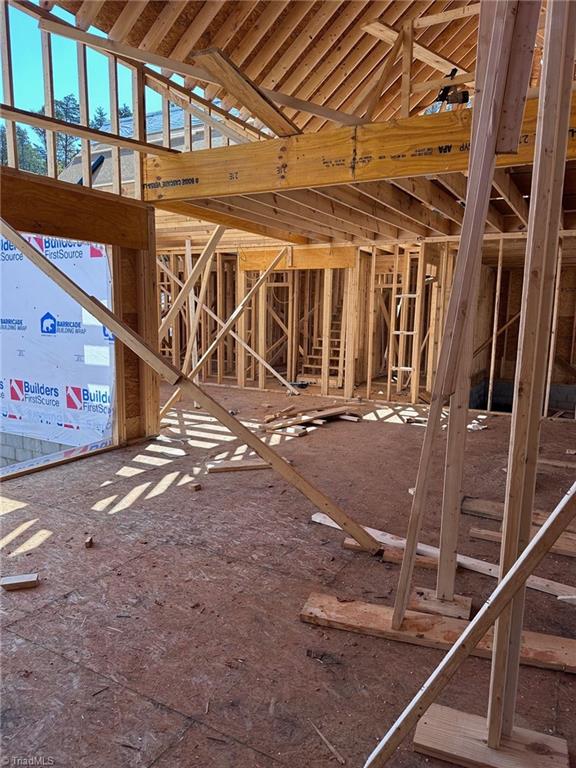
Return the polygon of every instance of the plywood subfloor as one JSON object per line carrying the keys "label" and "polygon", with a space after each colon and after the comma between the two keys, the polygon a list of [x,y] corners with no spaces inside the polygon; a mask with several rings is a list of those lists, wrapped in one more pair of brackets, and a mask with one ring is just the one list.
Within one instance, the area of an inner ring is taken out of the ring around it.
{"label": "plywood subfloor", "polygon": [[[308,524],[313,507],[272,472],[205,473],[206,464],[217,456],[229,460],[242,450],[226,431],[184,402],[166,424],[161,439],[4,483],[0,538],[3,573],[39,571],[42,584],[34,590],[1,594],[3,756],[52,757],[56,766],[207,768],[329,767],[336,764],[309,721],[314,722],[352,766],[359,765],[441,657],[442,652],[300,623],[298,614],[311,591],[390,605],[399,568],[341,548],[339,532]],[[393,411],[381,408],[362,423],[333,422],[300,439],[280,438],[278,450],[363,523],[401,535],[405,532],[423,427],[401,424],[407,413],[399,407]],[[575,678],[563,673],[523,667],[520,680],[519,725],[565,736],[576,757]],[[493,499],[503,498],[508,416],[487,419],[488,429],[470,434],[466,493]],[[444,704],[478,714],[485,712],[489,661],[471,658],[441,699]],[[533,630],[574,636],[576,611],[546,595],[529,592],[526,625]],[[293,401],[281,394],[210,388],[214,395],[254,426],[267,414]],[[576,424],[550,423],[544,426],[544,455],[559,458],[576,443]],[[538,509],[549,509],[573,478],[564,470],[538,475]],[[458,575],[458,592],[472,597],[476,609],[495,583],[473,572]],[[440,768],[444,762],[414,754],[408,741],[389,764],[394,768]],[[494,561],[498,550],[494,543],[468,541],[467,530],[476,520],[464,517],[460,551]],[[550,555],[538,572],[556,580],[575,583],[572,560]],[[438,505],[441,477],[438,463],[423,540],[435,544],[439,528]],[[433,586],[434,572],[418,570],[419,586]],[[95,537],[93,549],[83,547],[87,534]],[[198,480],[203,490],[191,490]]]}

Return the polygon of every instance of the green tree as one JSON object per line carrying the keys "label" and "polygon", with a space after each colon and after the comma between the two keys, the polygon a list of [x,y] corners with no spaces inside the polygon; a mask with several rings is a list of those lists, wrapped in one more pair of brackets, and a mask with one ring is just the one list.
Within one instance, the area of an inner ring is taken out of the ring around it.
{"label": "green tree", "polygon": [[119,107],[119,109],[118,113],[120,118],[132,117],[132,110],[128,104],[125,103]]}
{"label": "green tree", "polygon": [[[78,152],[80,147],[79,139],[64,133],[58,131],[56,142],[56,150],[58,170],[61,171],[67,166]],[[54,116],[58,119],[62,120],[68,123],[75,123],[80,124],[80,108],[79,103],[74,94],[69,94],[60,99],[55,100],[54,105]],[[44,129],[34,128],[40,140],[44,155],[46,157],[46,135]],[[43,106],[39,111],[40,115],[46,113]]]}
{"label": "green tree", "polygon": [[90,127],[97,130],[102,128],[102,126],[108,123],[108,118],[107,114],[100,105],[96,110],[93,118],[90,122]]}
{"label": "green tree", "polygon": [[[46,171],[45,155],[41,147],[32,141],[28,132],[23,126],[16,125],[16,143],[18,162],[18,167],[22,170],[45,175]],[[5,125],[0,125],[0,165],[7,165],[8,160],[6,128]]]}

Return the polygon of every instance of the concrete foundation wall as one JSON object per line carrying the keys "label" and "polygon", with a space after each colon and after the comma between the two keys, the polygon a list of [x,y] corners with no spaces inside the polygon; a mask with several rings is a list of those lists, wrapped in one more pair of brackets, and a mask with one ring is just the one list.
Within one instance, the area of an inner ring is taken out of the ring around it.
{"label": "concrete foundation wall", "polygon": [[13,434],[2,433],[0,436],[0,467],[4,467],[44,456],[48,456],[70,448],[71,446],[54,442]]}
{"label": "concrete foundation wall", "polygon": [[[553,384],[550,391],[549,408],[549,415],[555,411],[574,411],[576,407],[576,385],[560,384]],[[493,410],[511,412],[513,396],[513,381],[507,380],[494,380]],[[471,388],[470,397],[470,408],[482,410],[486,408],[488,392],[488,379],[485,379]]]}

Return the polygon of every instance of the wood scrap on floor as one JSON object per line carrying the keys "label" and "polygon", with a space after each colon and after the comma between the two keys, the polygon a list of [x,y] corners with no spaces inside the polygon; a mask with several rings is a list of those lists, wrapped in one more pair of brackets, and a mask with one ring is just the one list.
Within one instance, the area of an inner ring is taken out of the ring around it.
{"label": "wood scrap on floor", "polygon": [[269,463],[258,458],[256,459],[249,459],[225,461],[211,463],[207,465],[207,470],[209,474],[228,472],[244,471],[264,469],[270,469],[271,467]]}
{"label": "wood scrap on floor", "polygon": [[295,415],[287,418],[270,421],[264,430],[268,433],[278,433],[282,434],[282,431],[296,427],[303,427],[306,425],[314,425],[319,420],[324,422],[333,419],[343,419],[351,421],[358,421],[362,419],[362,414],[358,412],[358,404],[338,406],[323,408],[316,407],[299,410]]}
{"label": "wood scrap on floor", "polygon": [[503,738],[501,750],[490,748],[487,744],[487,726],[485,717],[433,704],[417,725],[414,740],[414,747],[416,751],[435,758],[455,763],[457,757],[459,765],[464,765],[468,768],[550,768],[569,768],[569,759],[566,740],[549,734],[539,733],[515,726],[513,735]]}
{"label": "wood scrap on floor", "polygon": [[[462,513],[478,517],[502,521],[504,512],[504,503],[470,496],[464,496],[462,501],[461,508]],[[543,525],[548,520],[549,514],[541,510],[533,510],[532,519],[533,524],[537,526]],[[571,523],[565,530],[568,532],[576,533],[576,523]]]}
{"label": "wood scrap on floor", "polygon": [[266,415],[264,419],[265,423],[269,423],[297,410],[295,405],[290,405],[274,413]]}
{"label": "wood scrap on floor", "polygon": [[[403,551],[400,549],[396,549],[389,547],[384,547],[381,554],[382,561],[391,564],[401,565],[403,558]],[[427,569],[437,569],[438,564],[438,560],[434,558],[421,555],[416,555],[415,566]],[[361,546],[352,538],[346,537],[342,543],[343,548],[355,551],[363,551]]]}
{"label": "wood scrap on floor", "polygon": [[[360,601],[341,601],[334,595],[311,593],[300,614],[301,620],[308,623],[440,649],[448,649],[467,627],[469,622],[459,619],[411,611],[407,611],[401,630],[392,629],[392,608]],[[576,639],[568,638],[524,630],[522,637],[521,664],[576,673]],[[492,628],[471,653],[476,656],[487,658],[492,657]]]}
{"label": "wood scrap on floor", "polygon": [[[530,576],[526,582],[528,587],[557,597],[561,595],[573,595],[575,587],[541,577]],[[499,578],[499,565],[464,555],[458,554],[457,559],[458,567],[495,578]],[[385,547],[391,547],[403,551],[406,543],[406,539],[368,526],[362,526],[377,541]],[[417,548],[417,555],[422,555],[433,558],[437,563],[439,556],[439,549],[435,546],[418,543]],[[311,515],[311,522],[342,530],[333,520],[323,513],[318,512]]]}
{"label": "wood scrap on floor", "polygon": [[572,461],[559,460],[555,459],[543,458],[538,458],[538,469],[543,468],[551,468],[566,469],[574,471],[576,470],[576,462]]}
{"label": "wood scrap on floor", "polygon": [[324,735],[316,725],[310,720],[308,720],[318,735],[336,759],[340,765],[345,765],[346,763],[345,759],[342,756]]}
{"label": "wood scrap on floor", "polygon": [[558,595],[558,600],[567,604],[574,605],[576,605],[576,594],[573,595],[559,596]]}
{"label": "wood scrap on floor", "polygon": [[22,574],[10,576],[5,576],[0,579],[0,587],[8,591],[32,588],[37,587],[39,583],[39,577],[38,573],[30,573],[26,574]]}
{"label": "wood scrap on floor", "polygon": [[[549,549],[552,553],[569,557],[576,557],[576,534],[566,533],[562,533],[555,544]],[[499,530],[495,530],[472,527],[469,532],[469,537],[474,540],[486,541],[500,543],[502,539],[502,532]],[[538,527],[532,526],[532,537],[537,532]]]}

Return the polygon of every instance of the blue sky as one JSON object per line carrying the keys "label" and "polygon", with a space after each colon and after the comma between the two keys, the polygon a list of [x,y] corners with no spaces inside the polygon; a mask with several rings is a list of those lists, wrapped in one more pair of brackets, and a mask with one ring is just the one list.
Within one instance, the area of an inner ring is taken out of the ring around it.
{"label": "blue sky", "polygon": [[[15,107],[31,111],[37,111],[44,105],[40,30],[35,19],[10,5],[9,12],[13,69]],[[54,78],[54,93],[56,100],[73,92],[78,98],[78,77],[75,42],[66,38],[52,35],[52,47]],[[99,106],[109,115],[108,63],[105,56],[87,47],[87,58],[90,116],[92,117]],[[118,68],[119,90],[119,104],[132,104],[131,81],[130,71],[120,64]],[[161,98],[150,89],[146,89],[146,112],[152,112],[161,109]],[[75,18],[66,11],[54,5],[52,13],[66,21],[73,23]],[[105,37],[103,33],[92,27],[88,31],[93,34]]]}

